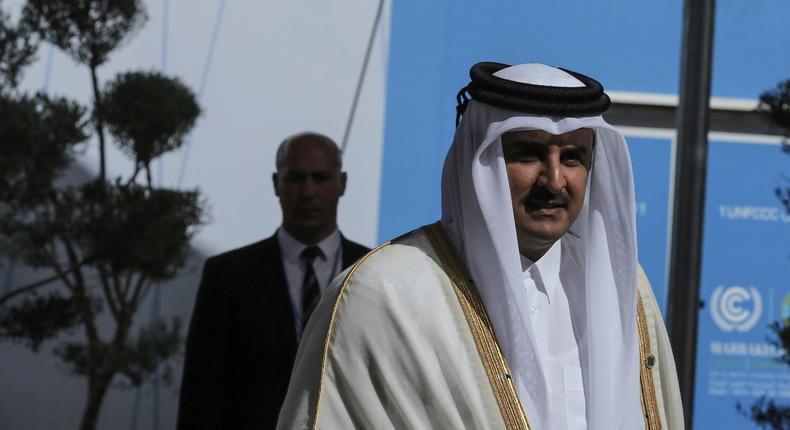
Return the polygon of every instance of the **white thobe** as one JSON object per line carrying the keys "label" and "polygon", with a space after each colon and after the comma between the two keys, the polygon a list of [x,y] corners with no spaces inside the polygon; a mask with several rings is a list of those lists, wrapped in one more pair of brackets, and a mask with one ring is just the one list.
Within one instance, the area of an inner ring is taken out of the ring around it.
{"label": "white thobe", "polygon": [[534,263],[522,255],[523,279],[529,305],[528,313],[536,339],[536,348],[544,366],[545,378],[548,383],[549,399],[548,422],[552,429],[563,430],[586,430],[585,401],[578,344],[572,325],[568,296],[564,290],[570,286],[564,286],[559,277],[560,263],[562,257],[561,241],[557,241],[538,261]]}

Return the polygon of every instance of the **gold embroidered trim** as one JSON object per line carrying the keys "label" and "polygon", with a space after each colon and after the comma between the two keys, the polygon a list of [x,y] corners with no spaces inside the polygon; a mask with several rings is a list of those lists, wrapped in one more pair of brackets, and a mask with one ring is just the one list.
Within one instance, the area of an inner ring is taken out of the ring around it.
{"label": "gold embroidered trim", "polygon": [[453,245],[447,236],[440,222],[421,227],[426,232],[433,247],[439,256],[443,267],[451,281],[458,300],[464,313],[473,336],[504,421],[508,430],[529,430],[528,420],[523,410],[506,361],[501,351],[492,326],[473,281],[465,266],[461,262]]}
{"label": "gold embroidered trim", "polygon": [[[530,430],[528,420],[523,410],[506,361],[498,343],[492,326],[470,274],[460,260],[453,245],[439,222],[422,227],[440,258],[443,266],[451,281],[474,338],[507,429],[511,430]],[[654,358],[650,350],[649,332],[641,297],[637,297],[637,322],[640,351],[640,379],[642,406],[647,430],[661,430],[651,364],[648,368],[649,357]],[[313,430],[317,429],[324,379],[331,341],[336,319],[344,294],[351,279],[364,260],[392,243],[386,242],[371,251],[355,263],[343,281],[332,311],[324,345],[319,377],[319,387],[315,402],[313,421],[309,427]]]}
{"label": "gold embroidered trim", "polygon": [[356,271],[365,260],[382,249],[390,245],[391,242],[386,242],[375,248],[355,263],[341,284],[337,299],[334,304],[331,315],[323,350],[323,354],[320,368],[318,393],[316,397],[314,414],[313,415],[313,421],[309,428],[314,430],[317,429],[318,418],[320,409],[319,409],[324,383],[324,376],[326,368],[326,364],[328,359],[330,346],[337,314],[339,310],[344,294],[349,283]]}
{"label": "gold embroidered trim", "polygon": [[650,342],[647,321],[642,301],[640,295],[637,298],[637,322],[640,352],[640,375],[641,397],[646,430],[661,430],[661,425],[652,370],[655,363],[655,358],[650,349]]}

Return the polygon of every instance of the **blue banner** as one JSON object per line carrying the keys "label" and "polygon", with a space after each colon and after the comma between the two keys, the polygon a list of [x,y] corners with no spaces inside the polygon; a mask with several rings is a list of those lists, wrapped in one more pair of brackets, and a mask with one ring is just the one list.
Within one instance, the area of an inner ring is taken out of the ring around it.
{"label": "blue banner", "polygon": [[[446,0],[427,1],[401,0],[392,3],[390,50],[380,204],[379,238],[381,242],[440,218],[440,177],[444,157],[453,137],[456,92],[468,83],[468,68],[479,60],[511,63],[538,62],[570,68],[599,79],[608,91],[677,95],[683,1],[629,2],[619,0],[550,2]],[[705,228],[700,321],[694,424],[696,429],[756,427],[734,409],[737,400],[748,406],[762,393],[788,403],[790,372],[774,360],[777,352],[767,344],[767,324],[782,317],[782,305],[790,312],[790,241],[787,215],[772,193],[782,183],[781,171],[790,161],[776,145],[758,144],[746,138],[734,142],[732,136],[711,143]],[[717,6],[712,96],[753,99],[790,74],[790,26],[786,25],[790,3],[779,0],[756,2],[721,1]],[[637,202],[638,252],[662,308],[666,305],[667,236],[671,195],[671,130],[661,130],[652,136],[648,129],[626,134],[633,160]]]}
{"label": "blue banner", "polygon": [[701,298],[705,303],[699,318],[694,422],[697,429],[720,428],[753,428],[754,424],[734,409],[739,401],[747,408],[762,395],[785,404],[790,404],[790,369],[776,360],[780,351],[768,342],[770,323],[790,316],[790,217],[773,192],[776,187],[790,185],[783,173],[788,171],[788,158],[777,145],[755,144],[745,140],[741,142],[712,141],[710,145],[703,250]]}
{"label": "blue banner", "polygon": [[637,235],[639,260],[651,283],[660,307],[664,312],[667,293],[666,275],[667,265],[667,252],[669,220],[669,199],[671,160],[671,139],[654,137],[635,137],[626,135],[634,171],[635,191],[637,202]]}

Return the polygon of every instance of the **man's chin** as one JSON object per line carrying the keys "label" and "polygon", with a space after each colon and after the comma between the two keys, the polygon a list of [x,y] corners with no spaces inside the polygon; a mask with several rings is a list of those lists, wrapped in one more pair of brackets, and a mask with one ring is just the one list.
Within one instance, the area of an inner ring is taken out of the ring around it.
{"label": "man's chin", "polygon": [[301,220],[295,223],[296,228],[300,229],[301,231],[310,232],[315,232],[324,229],[327,224],[319,220],[313,220],[307,219],[309,220]]}
{"label": "man's chin", "polygon": [[568,230],[566,223],[559,221],[554,221],[542,220],[544,221],[530,223],[530,225],[526,225],[522,230],[530,236],[535,239],[541,240],[546,242],[559,240]]}

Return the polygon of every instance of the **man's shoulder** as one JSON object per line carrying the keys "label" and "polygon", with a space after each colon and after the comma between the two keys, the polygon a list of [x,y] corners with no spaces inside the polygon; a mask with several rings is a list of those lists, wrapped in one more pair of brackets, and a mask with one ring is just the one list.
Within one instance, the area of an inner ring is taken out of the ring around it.
{"label": "man's shoulder", "polygon": [[214,255],[208,258],[205,264],[208,266],[224,266],[229,265],[244,264],[250,261],[257,261],[278,254],[276,235],[268,238]]}
{"label": "man's shoulder", "polygon": [[343,251],[354,257],[354,261],[365,255],[372,250],[371,249],[359,243],[353,241],[349,239],[342,235],[342,241]]}
{"label": "man's shoulder", "polygon": [[442,271],[435,256],[435,252],[425,232],[418,228],[383,244],[364,255],[347,273],[345,282],[364,282],[368,284],[375,284],[390,283],[400,281],[405,284],[410,284],[408,281],[427,271],[436,272]]}
{"label": "man's shoulder", "polygon": [[[449,274],[439,260],[426,233],[418,229],[383,244],[366,255],[342,274],[330,288],[330,293],[319,305],[321,318],[326,322],[335,319],[333,333],[352,338],[366,335],[372,330],[378,333],[388,330],[398,330],[413,321],[459,321],[463,319]],[[421,331],[421,336],[439,338],[438,334],[426,328]],[[432,326],[447,327],[443,323]]]}

